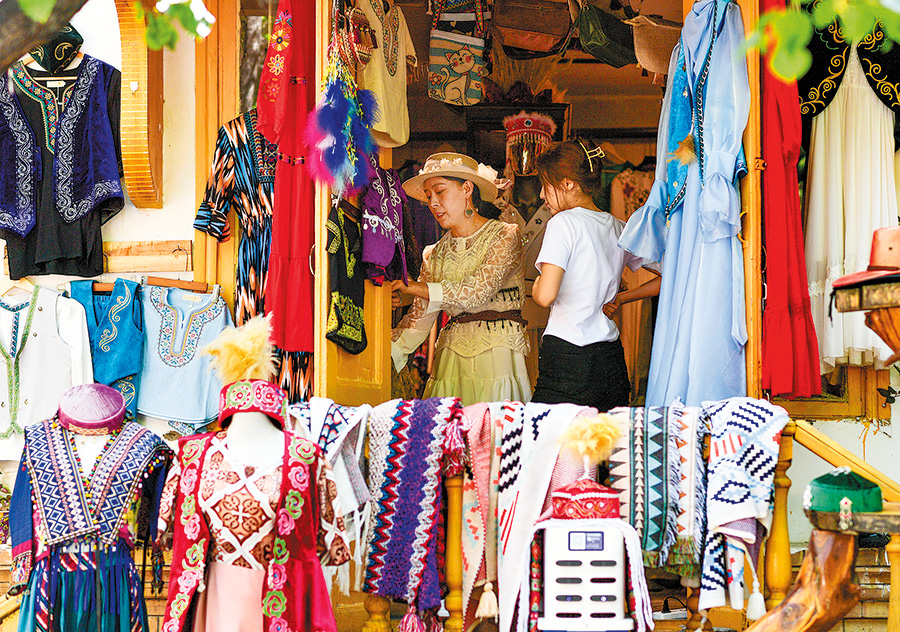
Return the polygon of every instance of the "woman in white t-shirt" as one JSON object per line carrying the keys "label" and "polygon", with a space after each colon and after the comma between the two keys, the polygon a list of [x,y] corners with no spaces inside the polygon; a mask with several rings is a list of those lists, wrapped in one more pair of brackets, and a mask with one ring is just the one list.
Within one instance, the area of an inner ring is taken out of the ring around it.
{"label": "woman in white t-shirt", "polygon": [[[596,206],[592,198],[601,185],[602,149],[590,149],[582,141],[567,141],[553,145],[537,158],[537,168],[543,184],[541,196],[551,209],[552,216],[546,226],[543,244],[535,264],[540,274],[534,284],[532,295],[537,303],[551,309],[539,356],[539,373],[532,401],[548,403],[568,402],[595,407],[601,411],[628,404],[630,388],[624,354],[617,326],[611,319],[620,304],[659,294],[659,276],[637,288],[618,293],[622,272],[626,265],[633,270],[645,265],[643,260],[616,246],[625,223]],[[658,274],[652,263],[645,267]]]}

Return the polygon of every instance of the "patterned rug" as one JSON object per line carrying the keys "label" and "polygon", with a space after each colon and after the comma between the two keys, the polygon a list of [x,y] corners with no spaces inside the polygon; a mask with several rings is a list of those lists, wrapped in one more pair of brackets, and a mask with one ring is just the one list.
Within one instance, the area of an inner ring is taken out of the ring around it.
{"label": "patterned rug", "polygon": [[450,425],[462,412],[457,398],[431,398],[426,400],[396,400],[374,407],[368,421],[369,439],[369,489],[374,499],[374,510],[370,519],[364,592],[406,601],[412,609],[420,611],[436,608],[440,604],[441,594],[439,576],[438,541],[441,512],[442,474],[441,468],[446,433]]}
{"label": "patterned rug", "polygon": [[706,504],[709,530],[705,545],[699,607],[703,610],[726,605],[726,593],[731,593],[731,607],[742,610],[744,593],[742,579],[745,555],[750,555],[750,565],[754,572],[754,584],[758,584],[755,572],[759,549],[771,525],[774,494],[774,474],[778,459],[781,433],[789,418],[785,410],[764,400],[742,397],[725,400],[707,405],[702,412],[711,430],[707,499]]}

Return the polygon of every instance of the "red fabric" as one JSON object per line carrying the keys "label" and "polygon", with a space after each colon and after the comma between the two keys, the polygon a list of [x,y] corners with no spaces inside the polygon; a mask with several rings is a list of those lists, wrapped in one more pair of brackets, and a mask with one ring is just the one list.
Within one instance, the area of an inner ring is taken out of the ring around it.
{"label": "red fabric", "polygon": [[[821,384],[817,338],[811,316],[801,219],[797,169],[801,143],[801,116],[796,82],[783,82],[764,65],[762,80],[762,156],[768,165],[762,174],[764,235],[766,268],[766,300],[762,330],[762,388],[771,390],[771,394],[791,398],[821,394]],[[762,0],[762,9],[785,8],[784,0]]]}
{"label": "red fabric", "polygon": [[[329,594],[317,554],[317,539],[320,521],[318,478],[318,464],[323,462],[320,447],[290,431],[286,431],[282,468],[282,493],[278,511],[272,561],[268,566],[261,599],[264,629],[270,632],[337,632]],[[170,572],[168,598],[162,632],[181,632],[191,627],[192,608],[191,604],[204,582],[211,538],[210,527],[198,504],[201,480],[200,471],[215,432],[183,438],[179,443],[180,478],[174,501],[174,529],[173,558]]]}
{"label": "red fabric", "polygon": [[313,331],[314,285],[309,261],[315,238],[314,206],[315,187],[302,160],[305,153],[303,137],[308,114],[315,108],[316,94],[315,83],[316,3],[302,0],[280,0],[268,51],[261,76],[258,97],[258,130],[270,141],[280,145],[274,188],[272,239],[266,293],[266,314],[272,314],[272,332],[276,346],[287,351],[313,351],[314,341]]}

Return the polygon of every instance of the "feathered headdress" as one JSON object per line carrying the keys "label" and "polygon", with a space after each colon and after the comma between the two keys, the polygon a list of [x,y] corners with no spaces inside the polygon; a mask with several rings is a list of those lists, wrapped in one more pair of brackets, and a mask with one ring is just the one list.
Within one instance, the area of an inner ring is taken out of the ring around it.
{"label": "feathered headdress", "polygon": [[219,414],[219,423],[224,428],[236,412],[263,412],[281,427],[285,427],[287,399],[286,393],[270,381],[275,374],[274,347],[271,337],[271,316],[256,316],[239,328],[227,327],[214,341],[203,348],[202,352],[212,356],[212,364],[224,385],[220,393]]}

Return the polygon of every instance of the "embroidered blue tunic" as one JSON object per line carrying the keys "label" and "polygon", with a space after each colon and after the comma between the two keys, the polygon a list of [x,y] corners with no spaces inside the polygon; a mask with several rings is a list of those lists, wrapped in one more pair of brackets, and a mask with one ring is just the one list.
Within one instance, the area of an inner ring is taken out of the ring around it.
{"label": "embroidered blue tunic", "polygon": [[[743,285],[743,263],[740,239],[740,204],[736,182],[747,172],[740,141],[749,116],[749,87],[745,56],[739,53],[744,37],[739,6],[726,0],[699,0],[693,6],[669,64],[670,85],[663,104],[658,133],[656,179],[646,204],[631,215],[618,245],[648,261],[663,261],[663,274],[651,359],[646,406],[669,406],[678,398],[689,407],[746,393],[744,346],[747,340]],[[685,165],[670,157],[689,134],[693,136],[697,158]]]}
{"label": "embroidered blue tunic", "polygon": [[95,382],[109,385],[120,391],[125,399],[126,410],[134,416],[137,406],[137,392],[142,364],[144,331],[141,301],[139,297],[140,286],[135,282],[117,278],[110,294],[94,294],[92,281],[72,281],[70,295],[85,308]]}
{"label": "embroidered blue tunic", "polygon": [[64,88],[55,92],[36,80],[51,73],[27,68],[20,62],[11,67],[9,75],[0,76],[0,229],[8,242],[11,277],[18,278],[25,275],[54,273],[93,276],[102,273],[102,250],[99,225],[123,208],[124,200],[120,179],[122,173],[119,138],[119,100],[121,77],[119,71],[98,59],[86,55]]}
{"label": "embroidered blue tunic", "polygon": [[139,413],[161,419],[180,422],[199,428],[216,419],[218,414],[219,395],[222,384],[212,370],[208,357],[201,354],[199,349],[214,340],[223,329],[232,323],[231,316],[217,285],[211,294],[197,294],[174,288],[149,286],[141,290],[145,328],[143,363],[137,408]]}
{"label": "embroidered blue tunic", "polygon": [[155,538],[159,502],[172,452],[160,438],[135,422],[127,421],[111,435],[90,474],[83,471],[71,433],[54,418],[25,428],[25,445],[12,498],[10,516],[13,551],[10,594],[24,593],[19,619],[18,632],[76,630],[98,630],[102,632],[140,632],[148,629],[142,581],[130,554],[138,538],[149,541]]}

